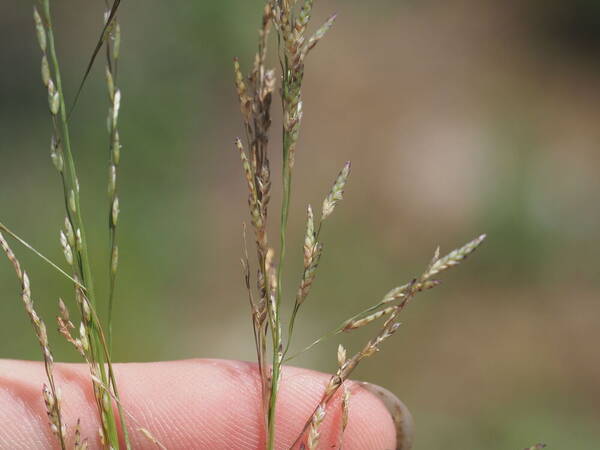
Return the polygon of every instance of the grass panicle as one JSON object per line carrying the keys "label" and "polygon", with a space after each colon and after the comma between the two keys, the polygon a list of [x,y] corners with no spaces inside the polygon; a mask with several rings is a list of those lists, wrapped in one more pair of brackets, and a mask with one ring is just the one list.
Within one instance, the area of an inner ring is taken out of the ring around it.
{"label": "grass panicle", "polygon": [[404,307],[413,296],[421,292],[431,289],[440,285],[442,281],[430,278],[459,264],[470,254],[476,250],[486,238],[484,234],[466,244],[462,247],[451,252],[443,258],[439,258],[439,249],[437,249],[431,262],[420,277],[398,287],[391,289],[379,302],[356,314],[341,323],[334,329],[314,341],[309,345],[286,359],[288,361],[306,352],[327,339],[339,334],[363,327],[383,317],[389,316],[399,306]]}
{"label": "grass panicle", "polygon": [[[485,238],[484,234],[450,253],[442,258],[439,257],[439,249],[437,249],[432,260],[421,276],[414,279],[409,283],[393,290],[385,296],[383,300],[364,312],[360,313],[345,321],[333,334],[349,331],[362,327],[382,317],[386,318],[378,333],[366,343],[364,347],[350,359],[346,359],[346,355],[341,359],[338,352],[339,369],[331,378],[320,401],[311,418],[306,423],[302,433],[298,438],[297,442],[301,441],[303,435],[312,425],[312,421],[320,408],[326,408],[338,390],[362,360],[371,356],[379,351],[383,343],[397,331],[401,324],[398,319],[400,314],[416,294],[423,291],[425,287],[435,287],[427,285],[429,278],[457,265],[478,248]],[[395,304],[387,307],[392,301],[399,301]],[[322,340],[322,338],[314,343],[309,348]]]}
{"label": "grass panicle", "polygon": [[[41,77],[48,94],[48,104],[53,127],[50,149],[50,156],[61,180],[66,212],[64,229],[60,233],[59,239],[67,264],[72,267],[76,300],[81,316],[81,325],[78,338],[70,334],[74,326],[68,317],[68,312],[63,301],[59,303],[60,315],[58,319],[60,332],[85,358],[93,375],[103,383],[93,382],[95,398],[101,422],[101,439],[105,445],[118,449],[119,443],[117,420],[124,433],[125,447],[130,448],[129,439],[124,417],[120,408],[118,420],[111,405],[111,395],[118,397],[109,350],[100,321],[95,311],[96,303],[91,265],[87,247],[87,242],[81,209],[80,186],[71,145],[69,125],[54,37],[50,0],[36,0],[34,11],[34,21],[39,46],[42,53]],[[111,268],[109,310],[112,306],[118,250],[116,246],[116,227],[119,209],[116,193],[116,169],[118,164],[120,148],[117,125],[121,94],[116,85],[116,63],[119,51],[119,25],[114,21],[115,3],[107,15],[104,33],[108,28],[111,38],[107,48],[107,83],[111,102],[108,123],[110,138],[109,175],[109,192],[111,203],[109,215],[111,251]]]}
{"label": "grass panicle", "polygon": [[[313,2],[306,0],[299,12],[294,9],[295,3],[287,0],[271,1],[272,17],[273,23],[277,31],[279,47],[279,57],[281,69],[281,93],[283,118],[282,133],[282,201],[280,215],[280,238],[279,261],[277,271],[278,286],[277,295],[277,303],[281,303],[283,285],[282,281],[287,243],[287,228],[291,198],[292,173],[303,114],[302,91],[305,58],[333,23],[332,19],[306,42],[306,31],[310,22]],[[278,350],[283,347],[282,336],[274,335],[274,347],[272,363],[273,376],[271,387],[269,410],[269,418],[268,449],[273,448],[275,435],[274,424],[279,375],[285,352]]]}
{"label": "grass panicle", "polygon": [[[266,448],[270,450],[275,446],[275,415],[282,365],[289,350],[298,313],[310,293],[323,251],[320,235],[322,226],[342,199],[351,169],[350,162],[346,163],[336,178],[330,191],[323,201],[318,222],[310,204],[307,209],[306,229],[303,247],[303,270],[287,326],[287,341],[281,333],[282,325],[285,321],[281,314],[283,290],[282,280],[287,244],[287,225],[289,217],[293,170],[303,115],[302,87],[304,78],[306,57],[332,27],[335,19],[334,14],[310,36],[308,32],[314,1],[268,0],[265,6],[259,40],[259,47],[251,73],[245,77],[238,61],[234,59],[234,80],[244,124],[247,152],[239,138],[235,143],[241,158],[243,172],[249,192],[248,201],[251,224],[254,230],[258,260],[256,296],[253,292],[247,249],[242,259],[243,275],[251,307],[255,340],[262,383],[266,434]],[[433,277],[460,263],[480,245],[485,236],[481,236],[440,259],[438,250],[422,275],[405,284],[391,290],[377,303],[341,323],[339,327],[314,342],[303,351],[308,350],[326,338],[363,327],[380,320],[384,320],[377,334],[363,346],[362,350],[349,358],[343,345],[338,348],[338,370],[330,380],[322,397],[295,443],[302,448],[316,448],[319,441],[319,428],[325,416],[329,402],[361,361],[377,352],[385,341],[395,333],[400,325],[398,315],[416,294],[440,285]],[[270,23],[276,31],[280,68],[280,85],[282,116],[282,196],[279,231],[279,248],[277,253],[267,241],[267,207],[270,197],[271,183],[268,151],[271,96],[275,89],[275,76],[273,71],[265,68]],[[347,424],[349,407],[349,391],[345,390],[342,403],[343,413],[343,430]],[[265,369],[268,331],[271,338],[271,370]]]}
{"label": "grass panicle", "polygon": [[[115,449],[120,448],[118,429],[122,430],[125,447],[131,448],[124,410],[120,401],[110,354],[112,335],[112,312],[118,261],[117,228],[120,206],[117,191],[117,179],[121,148],[118,126],[118,121],[121,102],[121,91],[117,83],[117,68],[120,50],[120,28],[116,15],[120,0],[105,1],[106,11],[102,32],[77,92],[70,113],[66,111],[59,63],[56,50],[50,0],[35,0],[34,21],[38,43],[42,54],[41,63],[41,79],[47,90],[48,105],[53,129],[50,146],[50,154],[53,165],[59,175],[64,196],[65,212],[64,228],[60,230],[59,241],[66,261],[72,272],[71,276],[1,224],[0,228],[34,252],[73,282],[76,303],[80,314],[80,324],[76,331],[64,300],[59,299],[58,331],[76,350],[84,358],[90,370],[95,402],[97,407],[101,425],[99,432],[101,443],[108,448]],[[106,81],[109,103],[107,125],[109,137],[108,168],[108,185],[109,205],[108,212],[110,256],[109,261],[108,328],[106,336],[96,311],[97,304],[94,289],[92,272],[81,208],[79,183],[70,140],[69,120],[96,57],[104,44],[106,48]],[[75,435],[75,448],[87,448],[87,441],[80,439],[78,423]],[[45,389],[44,397],[48,406],[59,405],[47,394],[54,389]],[[112,405],[113,400],[117,406],[117,415]]]}
{"label": "grass panicle", "polygon": [[234,60],[235,85],[240,101],[240,107],[244,123],[245,138],[248,145],[247,154],[240,139],[236,141],[249,191],[248,200],[256,244],[258,265],[257,276],[257,299],[251,294],[250,270],[246,250],[245,269],[245,278],[250,297],[257,356],[261,380],[265,430],[269,421],[267,413],[270,393],[271,375],[266,363],[268,342],[267,331],[274,315],[268,284],[273,285],[269,280],[267,258],[269,251],[268,237],[266,229],[271,189],[271,175],[268,151],[272,95],[275,88],[275,78],[274,71],[265,67],[266,62],[268,38],[271,30],[272,14],[271,4],[267,3],[263,9],[262,25],[259,32],[258,49],[252,70],[246,79],[242,73],[238,60]]}
{"label": "grass panicle", "polygon": [[351,163],[348,160],[338,175],[330,191],[323,201],[320,220],[318,225],[315,229],[314,215],[310,205],[308,206],[307,215],[307,222],[305,238],[303,250],[304,254],[304,266],[302,278],[298,290],[293,310],[289,321],[288,338],[284,358],[287,353],[292,340],[293,330],[297,314],[301,306],[307,298],[315,278],[317,270],[323,250],[323,245],[319,240],[323,222],[332,214],[336,206],[343,198],[343,192],[349,176],[351,167]]}
{"label": "grass panicle", "polygon": [[106,0],[105,26],[106,32],[106,61],[105,72],[109,105],[107,119],[107,128],[109,137],[108,156],[108,192],[109,204],[108,213],[109,235],[109,285],[107,327],[107,332],[109,347],[112,348],[112,316],[119,257],[119,249],[117,239],[117,227],[120,210],[120,202],[117,189],[117,179],[121,150],[121,145],[118,126],[118,121],[122,96],[121,90],[118,86],[118,66],[121,37],[120,25],[116,17],[112,13],[108,0]]}
{"label": "grass panicle", "polygon": [[46,326],[36,311],[32,297],[29,277],[22,267],[19,261],[1,232],[0,235],[0,246],[13,267],[20,284],[21,290],[21,297],[23,304],[32,324],[40,346],[42,353],[46,375],[48,380],[48,385],[44,384],[42,390],[43,397],[52,433],[56,436],[62,450],[66,450],[66,425],[62,419],[61,400],[60,391],[55,381],[53,372],[54,360],[49,344]]}
{"label": "grass panicle", "polygon": [[[254,333],[263,389],[263,401],[266,406],[265,421],[268,448],[273,449],[275,434],[275,414],[282,362],[288,346],[284,344],[279,306],[282,299],[282,276],[286,250],[287,225],[289,213],[292,173],[302,118],[302,100],[301,95],[305,58],[331,25],[332,20],[308,39],[306,33],[310,20],[313,2],[305,0],[298,11],[289,1],[267,1],[263,11],[262,25],[259,32],[258,49],[251,72],[248,76],[244,76],[238,60],[234,59],[234,80],[240,103],[247,149],[238,138],[235,144],[240,154],[244,176],[248,185],[250,217],[256,240],[258,262],[257,279],[257,296],[250,295]],[[268,244],[267,227],[268,206],[271,195],[271,172],[268,152],[272,96],[275,89],[276,79],[274,70],[266,68],[269,32],[275,28],[279,45],[278,51],[281,68],[281,94],[283,115],[282,166],[283,195],[280,215],[279,250],[275,264],[275,250]],[[307,245],[305,251],[305,269],[296,301],[294,316],[308,294],[314,277],[321,251],[321,245],[315,241],[314,245],[310,244],[311,234],[307,234]],[[267,335],[270,331],[272,365],[270,372],[266,368]],[[243,262],[246,287],[250,289],[248,261],[246,257]],[[293,332],[293,318],[289,323],[288,335]]]}

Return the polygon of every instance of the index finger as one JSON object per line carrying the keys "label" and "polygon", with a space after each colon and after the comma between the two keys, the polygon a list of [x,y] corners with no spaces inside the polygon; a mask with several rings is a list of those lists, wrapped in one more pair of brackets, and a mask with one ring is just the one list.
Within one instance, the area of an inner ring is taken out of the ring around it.
{"label": "index finger", "polygon": [[[115,364],[115,370],[123,406],[137,421],[128,420],[133,448],[157,448],[139,429],[145,428],[168,449],[262,449],[265,441],[261,408],[260,382],[256,365],[252,363],[221,360],[188,360],[171,362]],[[56,441],[50,432],[41,390],[45,375],[42,363],[4,360],[0,364],[0,449],[56,448]],[[351,391],[348,426],[343,436],[344,450],[409,449],[412,436],[412,425],[409,413],[399,401],[387,398],[388,408],[383,399],[386,395],[360,383],[349,382],[348,387]],[[315,408],[329,379],[329,375],[298,368],[285,367],[278,397],[276,424],[276,449],[290,448]],[[79,364],[56,364],[55,376],[62,392],[62,406],[64,421],[69,426],[68,435],[72,435],[74,426],[80,418],[82,436],[88,438],[91,448],[101,448],[98,433],[99,424],[87,366]],[[341,420],[341,400],[337,397],[329,406],[321,429],[320,448],[339,448]],[[396,428],[388,407],[394,411],[401,430],[397,441]]]}

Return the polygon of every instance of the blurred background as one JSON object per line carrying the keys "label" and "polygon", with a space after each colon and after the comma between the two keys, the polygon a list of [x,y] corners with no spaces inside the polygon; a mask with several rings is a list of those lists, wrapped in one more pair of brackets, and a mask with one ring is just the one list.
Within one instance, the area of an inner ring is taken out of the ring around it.
{"label": "blurred background", "polygon": [[[366,361],[354,376],[390,388],[410,406],[417,424],[416,450],[461,449],[516,450],[542,440],[553,449],[591,449],[600,446],[600,272],[597,255],[600,250],[600,3],[594,0],[424,1],[381,0],[371,1],[317,1],[316,23],[334,12],[340,13],[334,29],[308,59],[304,92],[305,117],[296,162],[285,291],[291,299],[299,280],[306,204],[319,205],[344,161],[353,160],[353,171],[344,200],[324,230],[325,252],[314,289],[297,323],[294,348],[299,349],[422,270],[439,243],[446,252],[485,231],[489,238],[475,256],[444,277],[444,286],[422,295],[403,313],[403,326],[379,355]],[[242,132],[238,102],[232,82],[232,58],[237,55],[247,69],[254,55],[262,0],[168,2],[124,1],[120,13],[122,36],[120,83],[123,93],[120,127],[123,146],[120,174],[120,269],[114,320],[116,361],[143,361],[200,357],[255,359],[247,301],[240,272],[241,224],[247,220],[247,194],[233,138]],[[31,18],[31,1],[3,1],[0,14],[0,219],[53,260],[64,261],[57,236],[64,217],[60,185],[49,158],[50,121],[39,73],[39,54]],[[105,88],[101,57],[84,91],[71,125],[100,297],[106,297],[107,243]],[[103,2],[54,1],[58,47],[68,96],[72,99],[102,26]],[[35,337],[20,302],[16,279],[7,261],[0,261],[0,356],[10,358],[40,359]],[[31,274],[34,298],[47,323],[52,324],[59,295],[74,309],[69,283],[15,242],[14,248]],[[335,350],[339,341],[355,351],[375,329],[329,341],[293,363],[325,372],[335,370]],[[78,361],[76,353],[53,333],[51,341],[60,360]],[[273,141],[273,167],[279,167],[279,125],[276,120]]]}

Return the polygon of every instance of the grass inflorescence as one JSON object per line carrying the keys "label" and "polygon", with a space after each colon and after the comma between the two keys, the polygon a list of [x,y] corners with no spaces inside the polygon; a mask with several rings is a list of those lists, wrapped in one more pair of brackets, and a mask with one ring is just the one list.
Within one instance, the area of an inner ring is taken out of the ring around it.
{"label": "grass inflorescence", "polygon": [[[234,61],[235,86],[239,97],[246,139],[246,149],[239,138],[235,142],[241,157],[243,171],[249,190],[248,204],[255,237],[258,267],[256,289],[252,287],[247,249],[242,260],[245,284],[249,294],[258,362],[261,379],[265,422],[266,448],[270,450],[275,446],[275,415],[283,362],[296,356],[286,357],[289,350],[298,313],[308,297],[316,276],[323,249],[320,230],[343,197],[344,189],[350,174],[350,161],[345,164],[336,178],[330,191],[325,197],[318,215],[308,204],[303,251],[303,269],[290,317],[286,322],[281,313],[283,298],[283,273],[287,244],[287,227],[290,209],[293,168],[298,146],[303,113],[302,102],[302,88],[307,57],[331,28],[337,16],[333,15],[311,34],[308,30],[311,24],[313,1],[269,0],[265,3],[257,53],[252,70],[245,77],[238,61]],[[459,264],[481,244],[485,237],[483,235],[442,257],[437,249],[432,260],[420,276],[388,292],[381,301],[341,323],[339,327],[314,342],[300,353],[308,350],[328,337],[361,328],[380,319],[384,322],[374,337],[355,355],[347,357],[346,349],[340,345],[338,352],[338,369],[327,385],[321,399],[306,422],[294,445],[311,449],[318,447],[321,425],[327,413],[327,407],[338,391],[361,361],[377,352],[385,341],[395,333],[400,325],[398,319],[401,312],[418,293],[436,287],[441,282],[433,277]],[[282,140],[280,149],[282,156],[282,203],[280,208],[279,247],[277,252],[267,238],[267,213],[272,186],[270,176],[269,151],[270,109],[277,82],[281,99],[282,119]],[[275,76],[275,70],[266,68],[269,33],[275,30],[280,68],[279,76]],[[343,430],[349,413],[349,391],[343,390]],[[282,329],[287,329],[287,337],[282,334]],[[270,358],[271,366],[266,365]]]}
{"label": "grass inflorescence", "polygon": [[[50,158],[59,177],[64,200],[65,214],[64,224],[59,233],[59,242],[69,269],[65,271],[40,253],[1,223],[0,230],[33,251],[73,283],[75,304],[79,313],[79,326],[75,325],[65,301],[58,300],[58,332],[73,346],[89,367],[91,383],[100,424],[99,437],[104,447],[115,449],[121,448],[119,429],[126,448],[131,448],[126,417],[120,398],[111,361],[111,316],[118,263],[117,230],[119,207],[116,181],[121,149],[118,127],[121,92],[117,85],[117,66],[120,44],[120,28],[115,14],[120,1],[107,2],[104,27],[70,111],[67,110],[56,47],[50,0],[35,0],[33,16],[38,45],[41,51],[41,79],[46,90],[52,129],[50,144]],[[106,333],[97,313],[98,306],[83,217],[81,211],[80,186],[70,134],[69,118],[98,51],[104,44],[106,49],[106,79],[109,102],[108,125],[109,143],[108,172],[109,218],[109,241],[110,249],[109,268],[108,325]],[[42,351],[48,382],[42,389],[51,429],[63,450],[70,441],[74,449],[87,448],[89,440],[97,440],[92,436],[81,436],[80,421],[75,424],[66,424],[62,415],[60,390],[53,373],[53,359],[45,324],[35,310],[31,295],[30,280],[4,236],[0,234],[1,247],[13,266],[20,283],[23,303],[32,323]]]}
{"label": "grass inflorescence", "polygon": [[[60,66],[56,52],[50,4],[50,0],[39,0],[34,10],[34,17],[40,48],[42,52],[42,80],[48,91],[49,107],[54,130],[51,141],[51,156],[61,181],[65,200],[66,212],[64,228],[60,233],[60,241],[67,264],[72,267],[73,278],[79,282],[75,287],[75,298],[81,316],[80,339],[73,338],[71,342],[82,344],[76,347],[88,363],[92,376],[95,396],[101,422],[101,441],[119,448],[117,422],[121,422],[121,427],[124,431],[126,447],[130,447],[124,415],[120,409],[117,418],[112,407],[112,394],[118,399],[118,392],[114,378],[108,344],[96,312],[97,304],[85,230],[81,209],[80,194],[80,184],[76,169],[71,143],[68,116],[61,79]],[[111,148],[118,135],[116,128],[119,92],[112,86],[111,113],[109,119],[109,130],[111,134]],[[61,300],[61,317],[59,321],[63,335],[67,336],[69,320],[66,307]],[[110,229],[111,239],[114,243],[114,227],[118,213],[118,200],[116,200],[117,208],[112,207],[112,217]],[[118,45],[118,25],[114,21],[110,25],[115,31],[113,45]],[[115,192],[113,178],[111,178],[109,191]],[[111,276],[111,305],[114,281]],[[110,168],[114,167],[112,156]]]}

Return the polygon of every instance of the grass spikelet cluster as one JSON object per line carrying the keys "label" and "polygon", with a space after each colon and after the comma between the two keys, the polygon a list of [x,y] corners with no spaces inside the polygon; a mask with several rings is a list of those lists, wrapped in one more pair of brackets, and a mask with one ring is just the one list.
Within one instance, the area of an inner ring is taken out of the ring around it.
{"label": "grass spikelet cluster", "polygon": [[[285,321],[281,314],[281,304],[283,300],[282,278],[287,244],[287,225],[289,217],[293,167],[297,151],[303,114],[302,101],[302,87],[307,56],[331,28],[335,19],[334,14],[310,36],[309,30],[314,1],[268,0],[265,6],[259,40],[259,46],[253,69],[248,76],[244,76],[238,60],[234,60],[234,82],[239,97],[248,152],[239,138],[235,143],[241,157],[242,167],[249,191],[248,201],[251,223],[255,233],[258,264],[255,294],[251,281],[247,250],[242,260],[245,284],[249,294],[259,367],[262,380],[266,439],[266,448],[270,450],[275,444],[274,422],[282,365],[289,350],[298,313],[308,296],[315,279],[323,248],[320,236],[323,223],[329,218],[342,198],[350,173],[350,161],[345,164],[336,178],[330,191],[324,198],[318,221],[311,206],[307,207],[306,229],[303,246],[303,269],[290,317],[287,321],[287,336],[282,336],[281,329]],[[361,361],[379,351],[382,344],[395,333],[400,325],[398,315],[416,294],[440,285],[433,277],[460,263],[480,245],[484,238],[482,236],[441,258],[437,250],[429,265],[420,276],[388,292],[381,301],[345,321],[336,329],[315,341],[303,351],[308,350],[326,338],[363,327],[380,320],[385,320],[376,335],[358,352],[348,359],[345,347],[340,346],[338,352],[338,369],[327,385],[321,399],[295,443],[302,448],[316,448],[319,440],[319,428],[327,411],[328,404]],[[269,32],[272,26],[275,30],[281,72],[279,76],[282,111],[282,202],[280,211],[279,248],[277,253],[267,239],[267,208],[271,188],[268,146],[269,138],[271,95],[275,90],[275,71],[265,68]],[[343,430],[347,423],[349,411],[349,392],[345,390],[343,404]],[[266,367],[266,351],[271,348],[271,368]]]}
{"label": "grass spikelet cluster", "polygon": [[13,267],[21,286],[21,297],[26,311],[30,319],[39,343],[42,352],[46,374],[48,381],[48,385],[44,384],[42,388],[42,395],[45,403],[51,431],[57,438],[62,450],[67,449],[65,444],[67,433],[66,424],[63,422],[61,408],[61,400],[60,391],[55,381],[53,371],[54,358],[50,349],[47,332],[46,325],[35,310],[31,294],[29,275],[23,270],[19,261],[1,232],[0,234],[0,246]]}
{"label": "grass spikelet cluster", "polygon": [[[50,0],[39,0],[34,10],[34,20],[40,48],[42,52],[42,80],[48,91],[49,107],[54,131],[51,141],[51,156],[62,183],[66,207],[65,227],[60,233],[60,242],[67,264],[72,267],[73,277],[79,283],[75,287],[75,298],[80,311],[85,337],[79,340],[71,339],[80,352],[85,354],[93,375],[102,381],[102,385],[94,382],[94,392],[101,421],[101,441],[118,447],[117,420],[121,421],[128,448],[129,442],[123,414],[117,419],[111,405],[111,392],[107,392],[103,386],[107,386],[118,396],[110,361],[110,355],[100,322],[95,312],[96,302],[92,273],[80,203],[80,185],[76,170],[70,139],[70,132],[61,79],[59,62],[56,54],[50,4]],[[111,113],[109,119],[109,130],[111,134],[111,146],[118,134],[116,130],[120,93],[114,87],[114,78],[111,73],[109,77],[109,89],[112,93]],[[116,197],[111,206],[110,234],[113,241],[118,211],[118,201]],[[63,322],[58,321],[62,333],[66,338],[70,322],[65,317],[66,308],[62,302]],[[114,172],[114,162],[111,157],[111,172]],[[108,186],[114,186],[113,175]],[[115,188],[108,188],[114,195]],[[111,275],[111,286],[115,278]]]}
{"label": "grass spikelet cluster", "polygon": [[303,443],[300,448],[305,448],[309,450],[316,450],[320,439],[320,427],[324,420],[326,415],[326,411],[324,407],[318,406],[311,420],[309,435],[308,437],[306,447]]}
{"label": "grass spikelet cluster", "polygon": [[112,314],[119,257],[119,249],[117,241],[117,227],[120,210],[120,205],[117,188],[117,177],[120,160],[121,146],[119,134],[118,123],[122,94],[118,86],[118,65],[120,50],[121,33],[119,23],[114,16],[111,20],[111,11],[107,0],[107,10],[105,14],[106,42],[106,58],[105,73],[109,105],[107,119],[107,129],[109,137],[108,156],[108,192],[109,202],[108,215],[110,252],[109,265],[108,327],[108,339],[110,348],[112,341]]}
{"label": "grass spikelet cluster", "polygon": [[[109,263],[108,328],[106,334],[96,311],[97,304],[83,218],[81,213],[80,188],[70,137],[69,122],[70,113],[66,109],[59,62],[56,50],[50,0],[35,0],[33,16],[38,45],[41,51],[41,80],[47,92],[48,105],[53,131],[50,142],[50,156],[60,181],[64,197],[65,217],[63,228],[59,231],[59,242],[71,274],[67,273],[2,224],[1,230],[34,252],[73,283],[75,305],[79,313],[79,326],[75,325],[65,301],[59,299],[57,320],[59,334],[71,343],[89,367],[92,388],[100,422],[99,437],[104,447],[114,449],[123,448],[118,436],[121,428],[125,448],[131,448],[128,429],[111,362],[111,315],[118,264],[117,227],[120,208],[117,192],[117,177],[121,147],[118,128],[118,120],[121,101],[121,91],[117,84],[117,67],[120,49],[120,28],[117,21],[116,12],[120,2],[106,3],[105,23],[100,37],[71,108],[72,112],[96,56],[104,44],[106,49],[106,80],[109,103],[107,122],[109,141],[108,164],[108,188],[109,204],[108,213],[110,254]],[[51,429],[64,450],[67,429],[62,419],[60,389],[56,385],[52,371],[53,361],[45,325],[34,310],[28,275],[21,267],[4,236],[0,235],[0,242],[6,255],[13,265],[22,287],[22,297],[26,311],[32,322],[43,353],[48,382],[41,391],[46,406]],[[72,433],[73,448],[86,449],[89,436],[81,436],[79,420]],[[113,401],[117,407],[115,412]]]}

